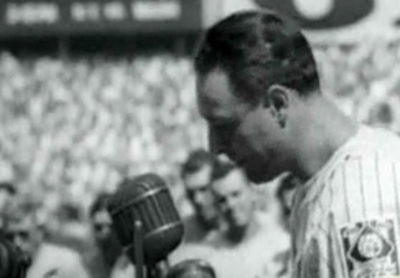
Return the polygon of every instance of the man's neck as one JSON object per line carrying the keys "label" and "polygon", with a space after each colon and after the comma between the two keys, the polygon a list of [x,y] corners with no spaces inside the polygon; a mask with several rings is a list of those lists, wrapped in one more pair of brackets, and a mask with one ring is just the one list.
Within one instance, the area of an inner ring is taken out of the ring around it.
{"label": "man's neck", "polygon": [[297,149],[298,157],[298,166],[299,172],[297,174],[304,182],[317,173],[329,160],[335,152],[348,142],[350,138],[356,134],[358,129],[357,124],[346,116],[332,103],[324,97],[315,97],[310,99],[305,102],[304,117],[300,126],[296,133],[296,138],[299,148]]}
{"label": "man's neck", "polygon": [[196,220],[198,227],[206,233],[210,232],[211,230],[218,229],[218,224],[219,222],[217,217],[216,217],[212,219],[204,219],[200,217],[196,217]]}
{"label": "man's neck", "polygon": [[197,243],[201,242],[206,239],[206,238],[212,230],[217,229],[212,224],[205,221],[199,217],[195,215],[193,215],[185,220],[185,230],[186,228],[185,241],[187,243]]}
{"label": "man's neck", "polygon": [[260,228],[260,224],[255,216],[254,214],[247,226],[241,227],[233,227],[227,230],[226,235],[227,239],[230,243],[234,245],[242,243],[252,238],[258,233]]}

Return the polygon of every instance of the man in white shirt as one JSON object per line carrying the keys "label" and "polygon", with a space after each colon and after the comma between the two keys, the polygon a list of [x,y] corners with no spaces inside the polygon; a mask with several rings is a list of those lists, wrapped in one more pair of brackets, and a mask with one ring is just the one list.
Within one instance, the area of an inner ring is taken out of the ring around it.
{"label": "man in white shirt", "polygon": [[226,229],[223,231],[215,231],[209,238],[210,245],[218,250],[211,260],[217,272],[217,276],[223,278],[247,277],[252,278],[256,277],[271,278],[283,277],[287,264],[285,260],[290,249],[290,244],[289,235],[277,221],[272,216],[260,211],[256,210],[256,203],[255,192],[247,178],[241,170],[232,164],[227,162],[221,162],[214,165],[213,176],[212,189],[215,195],[217,205],[226,223]]}
{"label": "man in white shirt", "polygon": [[399,192],[400,160],[400,139],[388,132],[359,126],[344,115],[322,94],[316,64],[309,44],[295,23],[289,19],[272,11],[249,11],[234,14],[212,26],[205,35],[195,59],[195,69],[198,77],[197,90],[198,103],[201,114],[208,122],[211,148],[215,153],[224,153],[242,167],[253,182],[265,182],[284,172],[290,172],[301,179],[294,198],[291,226],[293,265],[293,278],[333,278],[398,277],[400,273],[399,246],[399,234],[400,196]]}

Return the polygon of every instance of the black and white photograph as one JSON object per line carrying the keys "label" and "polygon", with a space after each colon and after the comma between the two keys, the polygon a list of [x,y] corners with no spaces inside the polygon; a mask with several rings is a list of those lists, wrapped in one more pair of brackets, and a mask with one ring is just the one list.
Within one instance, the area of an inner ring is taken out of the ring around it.
{"label": "black and white photograph", "polygon": [[0,278],[400,278],[400,0],[0,0]]}

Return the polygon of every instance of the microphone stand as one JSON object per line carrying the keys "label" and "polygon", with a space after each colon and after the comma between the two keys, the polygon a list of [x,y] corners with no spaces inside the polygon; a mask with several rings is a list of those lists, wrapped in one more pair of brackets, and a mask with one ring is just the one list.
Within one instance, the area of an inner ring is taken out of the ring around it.
{"label": "microphone stand", "polygon": [[144,278],[143,273],[144,259],[143,248],[142,231],[143,225],[141,221],[137,219],[134,223],[134,246],[135,266],[135,273],[136,278]]}
{"label": "microphone stand", "polygon": [[[143,234],[143,223],[139,220],[135,220],[134,225],[134,245],[135,267],[135,278],[144,278],[144,257]],[[166,273],[169,269],[169,263],[166,257],[159,265],[155,264],[150,265],[146,266],[146,278],[161,278],[165,277]]]}

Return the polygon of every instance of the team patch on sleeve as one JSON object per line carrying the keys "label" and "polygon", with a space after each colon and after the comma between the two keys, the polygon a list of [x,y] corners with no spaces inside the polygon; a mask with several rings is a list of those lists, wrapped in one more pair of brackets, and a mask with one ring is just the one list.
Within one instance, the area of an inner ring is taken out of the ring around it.
{"label": "team patch on sleeve", "polygon": [[372,277],[376,278],[397,277],[400,275],[399,264],[399,257],[397,244],[397,229],[395,219],[380,219],[354,223],[350,223],[339,230],[343,253],[342,254],[348,275],[348,278],[368,278]]}

